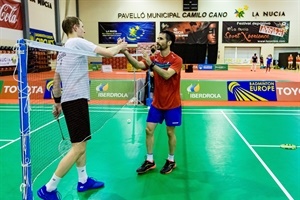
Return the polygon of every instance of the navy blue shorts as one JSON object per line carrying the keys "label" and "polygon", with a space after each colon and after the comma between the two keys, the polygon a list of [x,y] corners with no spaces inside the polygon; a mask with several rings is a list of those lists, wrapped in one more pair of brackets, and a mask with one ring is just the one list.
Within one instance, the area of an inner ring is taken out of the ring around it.
{"label": "navy blue shorts", "polygon": [[180,105],[179,107],[167,110],[163,110],[155,108],[152,104],[148,113],[147,122],[154,123],[160,123],[160,124],[165,120],[166,125],[169,126],[180,126],[181,124],[182,112],[182,108]]}

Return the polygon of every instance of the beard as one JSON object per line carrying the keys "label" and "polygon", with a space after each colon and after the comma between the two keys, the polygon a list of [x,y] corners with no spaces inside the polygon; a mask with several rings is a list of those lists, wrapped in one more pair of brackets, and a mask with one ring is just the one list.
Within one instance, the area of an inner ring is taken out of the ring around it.
{"label": "beard", "polygon": [[157,50],[163,51],[164,50],[168,48],[166,47],[168,46],[164,45],[157,44]]}

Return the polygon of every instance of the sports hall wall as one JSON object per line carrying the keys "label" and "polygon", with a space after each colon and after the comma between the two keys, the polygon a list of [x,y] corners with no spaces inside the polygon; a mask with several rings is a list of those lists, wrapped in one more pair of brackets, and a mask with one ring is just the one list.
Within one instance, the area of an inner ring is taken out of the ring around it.
{"label": "sports hall wall", "polygon": [[[198,0],[198,11],[187,12],[183,11],[183,0],[166,0],[162,1],[156,0],[103,0],[99,1],[83,0],[78,0],[78,15],[83,20],[86,31],[86,38],[94,43],[98,44],[98,22],[127,22],[144,21],[155,22],[156,26],[156,34],[160,31],[160,21],[219,21],[218,48],[218,58],[217,63],[224,63],[224,61],[231,53],[238,57],[240,52],[245,56],[251,57],[254,51],[259,51],[258,54],[267,55],[271,53],[277,59],[278,51],[289,52],[300,51],[300,0],[294,0],[282,1],[262,0],[253,1],[247,0],[236,1],[224,0],[216,0],[204,1]],[[222,43],[222,26],[224,21],[251,21],[290,21],[289,34],[289,38],[287,43],[257,43],[253,44],[239,43]],[[46,0],[42,1],[36,0],[27,0],[28,6],[29,27],[35,29],[53,33],[54,38],[57,40],[56,36],[54,8],[54,0]],[[16,40],[23,37],[23,31],[11,27],[3,26],[3,23],[8,20],[2,20],[0,24],[0,44],[6,46],[11,46],[15,44]],[[66,15],[76,15],[76,0],[59,0],[60,14],[60,22]],[[146,17],[152,13],[165,13],[164,17]],[[0,0],[0,6],[7,4],[4,2],[22,2],[19,0]],[[242,11],[244,15],[237,15],[235,11]],[[63,41],[67,38],[61,33]],[[178,15],[174,17],[169,15],[171,13]],[[195,17],[187,15],[195,13]],[[240,48],[242,51],[238,52],[236,48]],[[9,24],[9,26],[15,26],[15,24]],[[268,16],[263,14],[268,12]],[[110,45],[101,44],[105,46]]]}
{"label": "sports hall wall", "polygon": [[[160,21],[219,21],[218,45],[219,53],[217,63],[224,63],[226,49],[231,50],[241,47],[244,52],[243,54],[250,59],[254,52],[264,55],[270,54],[274,55],[274,59],[278,59],[274,53],[277,47],[278,49],[290,51],[289,49],[300,51],[300,0],[283,1],[261,0],[252,1],[248,0],[233,1],[229,0],[214,0],[206,1],[198,0],[198,11],[187,12],[183,11],[183,0],[166,0],[162,1],[154,0],[145,0],[141,1],[131,0],[127,0],[93,1],[79,0],[79,15],[84,23],[86,31],[86,38],[98,44],[98,33],[97,26],[98,22],[120,22],[143,21],[152,21],[156,22],[156,36],[160,29]],[[288,43],[267,43],[263,44],[257,43],[253,44],[249,43],[222,43],[222,26],[224,21],[286,21],[290,21],[289,36]],[[152,13],[164,13],[168,14],[173,13],[178,14],[179,17],[171,17],[167,15],[164,17],[146,17]],[[197,13],[198,17],[187,17],[187,13]],[[244,15],[237,16],[236,11],[243,11]],[[264,12],[267,12],[269,16],[263,16]],[[240,52],[233,52],[234,55]],[[205,13],[208,14],[204,17]]]}

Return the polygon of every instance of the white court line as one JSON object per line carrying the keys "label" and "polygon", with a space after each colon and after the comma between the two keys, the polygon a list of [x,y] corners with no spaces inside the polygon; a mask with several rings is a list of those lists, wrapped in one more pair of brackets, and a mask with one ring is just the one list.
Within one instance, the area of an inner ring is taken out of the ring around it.
{"label": "white court line", "polygon": [[[36,129],[31,131],[30,134],[30,135],[35,132],[49,125],[50,124],[55,122],[57,120],[52,120],[54,121],[51,121]],[[0,150],[6,147],[15,142],[20,140],[20,137],[16,139],[11,141],[11,142],[8,143],[2,146],[0,146]],[[61,116],[60,118],[62,118]]]}
{"label": "white court line", "polygon": [[241,133],[227,116],[222,110],[221,112],[226,119],[236,132],[248,147],[255,156],[263,166],[265,169],[273,179],[280,188],[282,190],[289,200],[294,200],[294,199],[289,193],[286,189],[274,174],[267,165],[253,148]]}
{"label": "white court line", "polygon": [[[133,109],[127,108],[129,109],[90,109],[89,112],[92,113],[109,113],[113,112],[118,111],[118,113],[122,113],[126,114],[126,113],[130,114],[134,113],[139,114],[144,113],[148,113],[148,109],[138,109],[142,111],[137,111]],[[234,114],[233,115],[239,114],[237,115],[272,115],[296,116],[300,116],[300,113],[259,113],[251,112],[247,113],[235,112],[226,112],[226,114],[230,115]],[[207,112],[200,112],[196,110],[190,110],[194,112],[185,112],[188,110],[183,109],[183,114],[189,115],[206,114],[211,114],[220,115],[220,111],[216,110],[214,112],[214,110]],[[31,112],[52,112],[52,109],[37,109],[33,108],[32,110],[31,108]],[[16,109],[0,109],[0,111],[7,112],[11,112],[15,111],[16,112],[20,110]]]}
{"label": "white court line", "polygon": [[232,114],[245,115],[286,115],[299,116],[300,114],[300,113],[274,113],[276,112],[272,113],[246,113],[232,112],[233,113],[228,112],[228,113],[226,111],[226,114]]}
{"label": "white court line", "polygon": [[7,146],[8,146],[13,143],[19,140],[20,140],[20,138],[16,138],[18,139],[13,140],[10,142],[2,146],[0,146],[0,150],[6,147]]}
{"label": "white court line", "polygon": [[5,145],[0,146],[0,149],[4,148],[4,147],[9,145],[15,142],[16,141],[18,141],[18,139],[13,140],[9,140],[1,139],[0,142],[10,142],[5,144]]}
{"label": "white court line", "polygon": [[[290,109],[274,109],[276,110],[269,108],[271,109],[265,109],[255,108],[255,107],[250,109],[236,108],[232,108],[226,109],[222,108],[184,108],[181,110],[190,111],[207,111],[211,110],[220,111],[220,110],[228,112],[236,112],[234,111],[243,112],[247,111],[250,113],[254,113],[254,112],[258,113],[268,112],[272,113],[277,112],[277,113],[286,112],[299,112],[300,114],[300,106],[299,109],[295,109],[294,107]],[[121,109],[128,109],[147,110],[147,107],[128,107],[124,108],[112,106],[111,107],[107,106],[110,109],[118,110]],[[0,105],[0,109],[4,111],[5,111],[6,108],[19,109],[18,105],[14,105],[8,104],[6,105]],[[94,105],[96,104],[90,104],[89,107],[91,109],[105,109],[105,107],[101,107],[101,105],[98,107]],[[35,109],[42,106],[32,104],[34,105],[31,105],[31,109]],[[52,109],[52,105],[49,104],[49,109]]]}
{"label": "white court line", "polygon": [[7,142],[14,141],[12,139],[0,139],[0,142]]}
{"label": "white court line", "polygon": [[[280,148],[280,145],[251,145],[252,147],[265,148]],[[298,148],[300,148],[300,146],[295,146]]]}

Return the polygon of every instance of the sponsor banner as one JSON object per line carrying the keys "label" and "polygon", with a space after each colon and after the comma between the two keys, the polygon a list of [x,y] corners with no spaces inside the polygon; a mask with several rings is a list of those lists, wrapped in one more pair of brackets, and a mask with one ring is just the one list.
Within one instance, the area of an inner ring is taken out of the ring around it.
{"label": "sponsor banner", "polygon": [[50,44],[54,44],[54,45],[56,44],[55,41],[53,34],[54,33],[43,31],[44,30],[39,30],[30,28],[30,40],[31,40],[44,43]]}
{"label": "sponsor banner", "polygon": [[276,93],[276,86],[275,81],[228,81],[227,83],[228,95],[228,100],[231,101],[275,101],[277,100]]}
{"label": "sponsor banner", "polygon": [[16,61],[17,57],[15,54],[0,54],[0,67],[11,66],[12,66],[16,65]]}
{"label": "sponsor banner", "polygon": [[222,41],[224,43],[289,43],[289,39],[290,21],[238,21],[236,22],[223,22],[223,31],[222,36],[223,34]]}
{"label": "sponsor banner", "polygon": [[[2,89],[0,89],[1,93],[0,94],[0,99],[18,99],[18,85],[17,81],[3,81],[2,85]],[[45,81],[29,81],[28,85],[28,94],[30,94],[30,99],[43,99],[45,89],[44,86],[45,85]]]}
{"label": "sponsor banner", "polygon": [[91,80],[90,92],[92,101],[93,100],[101,100],[105,99],[105,100],[109,99],[114,100],[130,100],[134,95],[134,81],[130,80]]}
{"label": "sponsor banner", "polygon": [[53,88],[53,79],[48,79],[47,81],[46,79],[45,86],[44,99],[51,99],[53,98],[51,93]]}
{"label": "sponsor banner", "polygon": [[214,70],[214,65],[212,64],[198,64],[198,70]]}
{"label": "sponsor banner", "polygon": [[198,70],[228,70],[228,64],[198,64]]}
{"label": "sponsor banner", "polygon": [[206,21],[185,21],[183,22],[160,22],[161,31],[162,30],[168,30],[174,32],[174,33],[176,37],[176,43],[198,44],[217,44],[218,42],[218,32],[219,22],[213,21],[212,22]]}
{"label": "sponsor banner", "polygon": [[276,82],[276,89],[277,97],[277,101],[287,101],[296,102],[300,102],[300,82]]}
{"label": "sponsor banner", "polygon": [[251,58],[224,58],[224,63],[229,64],[229,65],[232,64],[252,64],[251,62]]}
{"label": "sponsor banner", "polygon": [[155,37],[155,22],[98,22],[99,42],[101,44],[116,44],[118,38],[125,38],[126,42],[130,44],[136,44],[139,42],[154,42],[156,38]]}
{"label": "sponsor banner", "polygon": [[228,97],[227,96],[226,86],[227,87],[226,81],[209,81],[189,80],[182,80],[181,83],[181,88],[182,100],[199,101],[227,101]]}
{"label": "sponsor banner", "polygon": [[22,15],[21,6],[21,2],[17,2],[12,0],[0,0],[0,27],[6,28],[19,30],[23,30],[22,21]]}
{"label": "sponsor banner", "polygon": [[214,70],[228,70],[228,64],[214,64]]}

